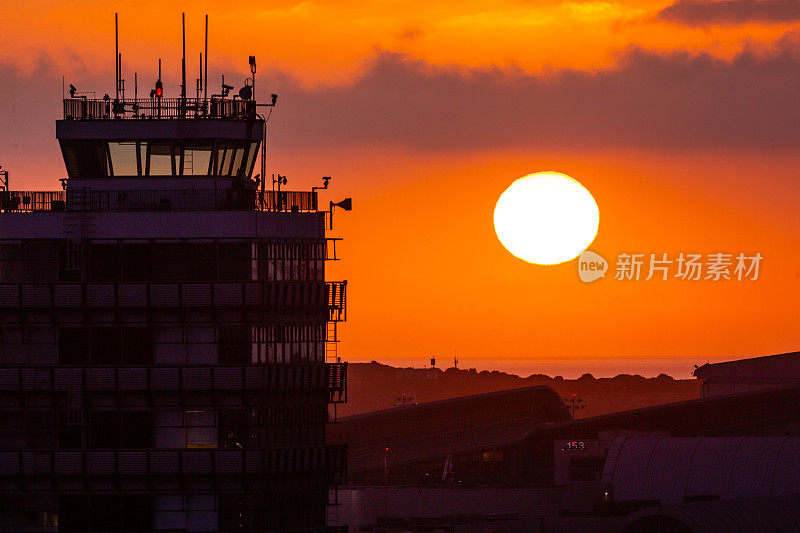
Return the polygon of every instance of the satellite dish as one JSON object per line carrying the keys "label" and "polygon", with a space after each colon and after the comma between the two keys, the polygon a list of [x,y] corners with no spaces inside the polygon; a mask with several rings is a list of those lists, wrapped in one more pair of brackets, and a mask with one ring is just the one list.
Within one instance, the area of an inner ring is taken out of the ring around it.
{"label": "satellite dish", "polygon": [[240,98],[243,100],[250,100],[252,97],[252,87],[248,85],[245,85],[240,89],[238,93]]}

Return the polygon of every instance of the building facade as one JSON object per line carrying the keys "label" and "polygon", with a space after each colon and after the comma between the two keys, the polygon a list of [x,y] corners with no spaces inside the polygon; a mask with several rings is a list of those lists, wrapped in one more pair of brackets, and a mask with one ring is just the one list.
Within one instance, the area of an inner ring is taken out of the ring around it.
{"label": "building facade", "polygon": [[326,238],[326,211],[318,209],[317,191],[288,192],[262,186],[253,174],[266,127],[255,100],[225,99],[154,98],[134,100],[67,98],[56,131],[68,175],[57,192],[0,191],[0,529],[26,531],[325,531],[330,489],[345,479],[345,446],[325,444],[330,404],[346,400],[346,365],[335,356],[336,323],[345,319],[345,282],[325,281],[325,261],[335,259],[335,239]]}

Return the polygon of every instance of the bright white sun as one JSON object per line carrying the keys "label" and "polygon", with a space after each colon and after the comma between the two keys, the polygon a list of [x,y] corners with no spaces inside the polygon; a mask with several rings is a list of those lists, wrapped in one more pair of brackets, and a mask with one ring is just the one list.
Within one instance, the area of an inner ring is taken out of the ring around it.
{"label": "bright white sun", "polygon": [[494,225],[499,241],[514,255],[528,262],[547,265],[565,262],[579,255],[595,238],[599,222],[599,209],[594,199],[587,189],[571,177],[557,172],[538,172],[516,180],[499,196],[494,213]]}

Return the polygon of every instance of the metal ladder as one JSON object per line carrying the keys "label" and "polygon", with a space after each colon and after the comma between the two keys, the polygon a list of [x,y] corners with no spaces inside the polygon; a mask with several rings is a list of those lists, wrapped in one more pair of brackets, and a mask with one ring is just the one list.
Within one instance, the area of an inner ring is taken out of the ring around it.
{"label": "metal ladder", "polygon": [[194,150],[184,150],[183,167],[183,171],[184,175],[193,175],[193,154]]}
{"label": "metal ladder", "polygon": [[325,361],[334,363],[338,361],[338,351],[337,322],[326,322],[325,352]]}
{"label": "metal ladder", "polygon": [[65,270],[82,271],[84,267],[84,242],[94,227],[95,218],[91,211],[90,189],[77,189],[68,191],[67,196],[67,211],[64,215],[64,234],[67,241]]}

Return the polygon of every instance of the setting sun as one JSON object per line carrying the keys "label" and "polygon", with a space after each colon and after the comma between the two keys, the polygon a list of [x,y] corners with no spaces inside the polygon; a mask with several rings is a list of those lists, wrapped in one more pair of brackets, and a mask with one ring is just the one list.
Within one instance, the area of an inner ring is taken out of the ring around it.
{"label": "setting sun", "polygon": [[569,176],[555,172],[539,172],[521,178],[512,183],[498,199],[494,213],[494,226],[499,240],[513,255],[531,263],[547,265],[565,262],[577,256],[594,240],[599,225],[599,210],[592,196],[586,188]]}

